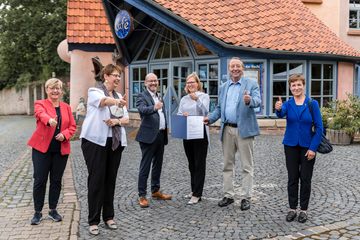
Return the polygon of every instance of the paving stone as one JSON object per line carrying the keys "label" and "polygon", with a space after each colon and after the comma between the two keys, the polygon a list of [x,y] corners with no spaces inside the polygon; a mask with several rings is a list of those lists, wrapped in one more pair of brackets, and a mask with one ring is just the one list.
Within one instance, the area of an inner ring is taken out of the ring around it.
{"label": "paving stone", "polygon": [[[188,206],[182,196],[189,193],[189,184],[190,178],[181,140],[170,138],[170,142],[166,147],[161,182],[162,190],[175,196],[172,201],[160,201],[150,200],[151,205],[149,209],[140,209],[137,203],[137,175],[141,156],[139,144],[130,138],[128,146],[124,151],[119,169],[114,202],[116,218],[120,230],[114,231],[105,228],[103,223],[99,224],[101,234],[99,239],[237,239],[340,239],[338,238],[357,239],[360,234],[360,187],[358,180],[360,149],[358,145],[336,146],[331,154],[317,156],[313,178],[311,198],[308,213],[310,218],[304,225],[296,222],[288,223],[284,219],[288,208],[286,184],[287,179],[283,148],[281,144],[282,136],[258,136],[255,141],[254,194],[250,211],[240,211],[240,200],[238,195],[235,204],[220,209],[216,204],[222,197],[222,177],[223,159],[218,134],[211,134],[211,151],[208,156],[206,178],[203,201],[196,206]],[[0,238],[19,237],[30,239],[52,239],[49,235],[59,239],[64,238],[63,233],[68,232],[66,239],[89,239],[87,220],[87,172],[78,141],[72,142],[71,160],[68,165],[72,166],[73,175],[69,179],[75,183],[64,186],[60,197],[59,210],[64,216],[64,222],[56,223],[46,219],[37,227],[30,226],[29,222],[33,214],[32,195],[32,170],[31,153],[29,148],[24,147],[35,126],[33,117],[13,117],[5,118],[0,116],[0,132],[13,131],[7,130],[3,126],[11,126],[12,122],[22,122],[26,130],[19,130],[18,135],[10,134],[15,137],[6,141],[0,138],[0,151],[5,153],[0,162],[0,219],[11,216],[10,220],[0,221]],[[237,160],[235,175],[236,191],[240,190],[241,174]],[[48,213],[44,208],[44,217]]]}
{"label": "paving stone", "polygon": [[[353,171],[351,165],[346,167],[351,174],[345,178],[340,177],[341,171],[334,167],[335,160],[328,164],[329,160],[327,155],[319,155],[317,161],[314,173],[313,188],[309,212],[309,220],[306,224],[286,223],[284,219],[287,209],[286,170],[280,136],[259,136],[255,142],[256,149],[268,149],[271,143],[273,151],[255,151],[255,177],[254,196],[251,211],[243,213],[239,208],[239,198],[236,203],[225,208],[218,208],[216,204],[222,197],[222,161],[221,146],[218,139],[218,135],[214,134],[211,138],[212,150],[208,156],[206,180],[203,200],[198,206],[188,207],[182,197],[189,192],[189,175],[181,141],[170,139],[170,144],[166,146],[161,184],[164,191],[173,194],[174,200],[170,202],[151,202],[150,208],[144,211],[137,206],[136,184],[138,167],[141,155],[138,144],[130,139],[127,147],[123,153],[122,161],[119,170],[116,189],[117,209],[120,214],[119,219],[122,230],[128,228],[128,224],[136,224],[136,218],[153,225],[143,225],[137,233],[140,238],[157,229],[167,229],[161,233],[162,237],[170,232],[168,227],[164,227],[161,223],[163,219],[178,226],[178,231],[171,234],[176,239],[185,236],[206,236],[210,239],[216,239],[218,232],[223,232],[225,236],[230,236],[236,239],[282,237],[291,234],[298,237],[305,237],[300,234],[296,235],[297,231],[309,235],[343,227],[345,226],[341,223],[331,228],[317,226],[332,225],[334,217],[345,216],[344,221],[359,214],[351,211],[354,207],[350,202],[342,209],[335,208],[334,216],[334,204],[343,204],[345,198],[355,195],[359,190],[352,189],[344,195],[334,195],[335,189],[342,189],[351,185],[342,182],[357,182],[357,174]],[[73,165],[77,173],[74,177],[78,195],[81,203],[80,221],[86,223],[80,226],[80,239],[86,239],[87,229],[86,221],[87,217],[87,198],[86,185],[87,173],[81,151],[73,154]],[[330,171],[335,178],[330,181],[324,181],[322,175],[327,175],[325,171]],[[104,230],[104,235],[110,238],[116,238],[116,233]],[[131,239],[132,231],[122,231],[124,239]],[[236,175],[237,187],[241,177],[237,168]],[[79,148],[79,142],[74,141],[72,147]],[[355,165],[356,154],[352,154],[351,158]],[[277,236],[268,236],[269,232],[275,232]],[[199,226],[195,230],[191,224]],[[188,217],[195,215],[197,220]],[[209,221],[202,221],[198,218],[206,219]],[[153,239],[160,234],[155,233]],[[336,159],[337,155],[331,158]]]}

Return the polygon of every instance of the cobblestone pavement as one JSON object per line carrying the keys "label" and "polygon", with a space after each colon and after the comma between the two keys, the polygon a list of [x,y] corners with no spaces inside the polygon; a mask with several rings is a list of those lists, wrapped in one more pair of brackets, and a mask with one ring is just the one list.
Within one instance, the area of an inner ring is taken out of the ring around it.
{"label": "cobblestone pavement", "polygon": [[34,212],[32,198],[32,176],[33,172],[31,158],[31,149],[25,145],[35,127],[35,121],[33,117],[21,116],[12,116],[0,117],[0,151],[2,156],[0,162],[0,239],[77,239],[77,232],[80,213],[79,206],[77,200],[72,177],[71,163],[68,163],[64,176],[63,189],[59,202],[58,209],[64,218],[62,222],[58,223],[53,222],[47,218],[48,205],[47,204],[47,195],[43,213],[44,219],[39,226],[30,226],[30,220]]}
{"label": "cobblestone pavement", "polygon": [[[256,138],[255,145],[255,178],[254,195],[250,211],[241,211],[239,205],[239,198],[234,205],[223,208],[218,207],[217,203],[222,197],[222,159],[221,146],[217,134],[211,134],[211,151],[208,155],[205,187],[202,202],[194,206],[185,205],[187,201],[182,197],[189,193],[189,174],[181,140],[170,139],[170,143],[166,146],[161,183],[161,190],[174,196],[172,201],[150,201],[150,209],[141,209],[137,204],[137,176],[141,153],[137,142],[129,139],[129,145],[124,151],[118,175],[115,202],[115,215],[119,225],[119,229],[115,231],[105,229],[104,224],[100,223],[100,235],[92,239],[298,239],[359,239],[360,233],[360,201],[359,166],[360,145],[356,144],[348,146],[336,146],[332,154],[317,156],[313,180],[313,186],[309,209],[309,220],[304,224],[296,222],[289,223],[284,220],[287,212],[287,198],[286,187],[287,175],[284,160],[283,148],[281,142],[282,136],[261,136]],[[81,151],[74,151],[73,156],[74,179],[79,200],[81,204],[81,215],[79,233],[80,239],[87,239],[91,238],[87,231],[87,172]],[[73,149],[80,150],[80,142],[76,140],[73,144]],[[237,168],[237,183],[239,183],[240,172]]]}
{"label": "cobblestone pavement", "polygon": [[[326,155],[319,155],[316,161],[313,182],[313,189],[310,201],[309,221],[303,224],[297,222],[287,223],[285,217],[287,211],[286,174],[281,136],[262,135],[255,140],[255,183],[251,209],[244,212],[240,210],[238,198],[235,204],[224,208],[217,207],[217,203],[222,197],[222,157],[220,144],[217,133],[211,135],[212,151],[208,154],[206,178],[203,201],[194,206],[188,206],[183,196],[189,193],[189,174],[181,140],[170,139],[170,144],[166,146],[161,186],[164,192],[173,194],[173,201],[162,201],[150,200],[151,206],[147,209],[140,209],[137,202],[137,177],[140,158],[140,149],[138,143],[129,138],[129,145],[124,152],[118,175],[115,202],[115,214],[120,229],[113,231],[105,228],[103,223],[100,224],[100,235],[92,238],[87,232],[87,172],[81,152],[79,140],[71,143],[73,151],[66,169],[59,206],[60,213],[64,215],[64,222],[56,223],[46,219],[38,226],[30,226],[29,221],[33,214],[32,191],[32,175],[31,150],[25,144],[35,126],[33,117],[18,116],[0,117],[0,151],[2,156],[0,160],[0,239],[181,239],[345,239],[360,239],[360,190],[359,177],[360,144],[355,144],[348,146],[335,146],[333,153]],[[46,217],[48,208],[46,204],[43,213]],[[237,184],[241,174],[237,168]]]}
{"label": "cobblestone pavement", "polygon": [[0,116],[0,148],[1,152],[0,165],[0,175],[8,167],[17,159],[22,155],[29,137],[35,128],[35,122],[34,117],[30,116]]}

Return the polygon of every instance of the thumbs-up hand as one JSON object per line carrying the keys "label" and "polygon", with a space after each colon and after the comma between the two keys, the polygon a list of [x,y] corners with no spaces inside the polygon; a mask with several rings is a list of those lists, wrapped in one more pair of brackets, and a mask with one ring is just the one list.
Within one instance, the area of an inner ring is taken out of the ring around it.
{"label": "thumbs-up hand", "polygon": [[243,94],[243,99],[246,105],[249,105],[251,100],[251,98],[250,91],[246,90],[245,90]]}
{"label": "thumbs-up hand", "polygon": [[278,98],[278,102],[277,100],[275,104],[275,108],[277,111],[281,111],[282,107],[282,100],[280,96]]}
{"label": "thumbs-up hand", "polygon": [[55,128],[57,125],[57,116],[54,118],[50,118],[48,122],[50,126]]}

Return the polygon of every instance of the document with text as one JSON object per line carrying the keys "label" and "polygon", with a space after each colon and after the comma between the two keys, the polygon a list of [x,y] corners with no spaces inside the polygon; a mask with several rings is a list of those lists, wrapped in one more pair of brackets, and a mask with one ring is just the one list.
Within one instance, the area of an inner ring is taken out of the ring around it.
{"label": "document with text", "polygon": [[202,116],[188,116],[187,119],[187,139],[202,139],[204,136],[204,125],[203,121],[204,117]]}

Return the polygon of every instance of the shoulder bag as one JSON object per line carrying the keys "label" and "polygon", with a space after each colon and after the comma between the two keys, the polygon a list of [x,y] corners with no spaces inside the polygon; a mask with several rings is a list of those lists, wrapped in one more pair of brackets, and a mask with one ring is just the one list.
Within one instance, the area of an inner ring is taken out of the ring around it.
{"label": "shoulder bag", "polygon": [[[333,149],[333,148],[330,142],[326,137],[324,133],[322,131],[322,134],[320,144],[317,149],[317,152],[324,154],[330,153]],[[312,119],[313,119],[312,103],[312,99],[310,97],[310,101],[309,99],[308,104],[311,116],[312,116]],[[312,120],[313,132],[314,134],[314,121]]]}

